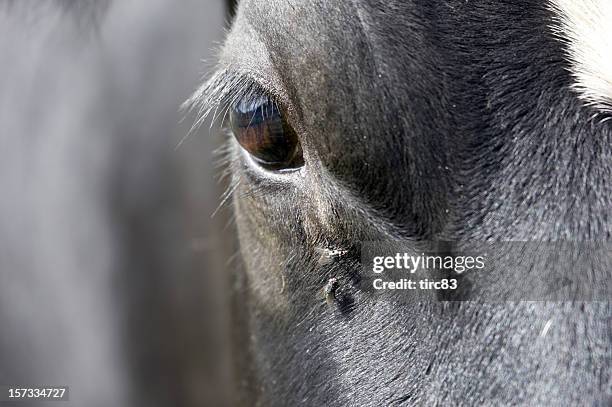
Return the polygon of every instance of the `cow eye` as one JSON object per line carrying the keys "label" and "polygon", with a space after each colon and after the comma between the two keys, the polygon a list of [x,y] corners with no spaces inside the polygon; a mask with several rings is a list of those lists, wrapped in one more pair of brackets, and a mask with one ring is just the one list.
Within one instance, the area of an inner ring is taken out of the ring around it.
{"label": "cow eye", "polygon": [[259,165],[267,169],[277,171],[301,167],[303,163],[302,150],[296,133],[287,122],[275,100],[268,96],[264,95],[242,100],[231,109],[230,116],[231,129],[237,141],[251,156]]}

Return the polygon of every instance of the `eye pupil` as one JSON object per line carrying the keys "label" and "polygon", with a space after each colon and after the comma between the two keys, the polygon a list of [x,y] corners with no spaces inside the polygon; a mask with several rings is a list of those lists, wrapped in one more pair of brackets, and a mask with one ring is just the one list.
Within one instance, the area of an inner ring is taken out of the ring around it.
{"label": "eye pupil", "polygon": [[231,110],[230,119],[232,131],[239,144],[262,166],[268,169],[277,170],[296,168],[303,165],[301,150],[297,136],[291,127],[284,118],[276,102],[267,96],[260,96],[253,98],[247,99],[240,102]]}

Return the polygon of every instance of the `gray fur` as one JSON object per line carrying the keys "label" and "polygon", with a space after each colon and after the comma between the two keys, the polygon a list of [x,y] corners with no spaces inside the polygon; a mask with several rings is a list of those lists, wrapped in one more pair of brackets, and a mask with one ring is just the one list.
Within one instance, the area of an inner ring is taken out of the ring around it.
{"label": "gray fur", "polygon": [[[233,142],[230,166],[237,185],[234,202],[244,267],[235,301],[240,311],[235,322],[244,339],[236,348],[245,353],[243,396],[245,404],[272,405],[605,405],[611,398],[610,307],[608,302],[521,303],[427,302],[403,306],[366,295],[358,285],[359,257],[351,251],[366,240],[450,240],[460,244],[472,241],[611,241],[612,124],[593,120],[593,111],[583,105],[573,92],[562,45],[550,30],[551,13],[541,1],[356,1],[347,2],[243,0],[220,58],[220,73],[193,99],[203,112],[220,102],[232,102],[252,80],[286,106],[288,119],[301,138],[306,165],[299,172],[286,175],[267,173],[253,165]],[[320,292],[333,277],[352,298],[344,307],[329,307]],[[350,254],[321,263],[319,253],[325,249],[346,251]]]}

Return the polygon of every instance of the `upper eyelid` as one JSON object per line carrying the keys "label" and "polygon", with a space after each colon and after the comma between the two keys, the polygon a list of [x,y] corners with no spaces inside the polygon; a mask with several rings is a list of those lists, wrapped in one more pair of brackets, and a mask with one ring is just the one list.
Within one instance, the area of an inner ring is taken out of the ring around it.
{"label": "upper eyelid", "polygon": [[199,127],[211,114],[213,120],[224,117],[227,110],[246,98],[267,94],[278,103],[285,104],[281,92],[277,91],[269,82],[261,79],[250,73],[237,71],[230,69],[221,69],[213,74],[182,106],[182,110],[187,111],[194,111],[198,113],[194,127]]}

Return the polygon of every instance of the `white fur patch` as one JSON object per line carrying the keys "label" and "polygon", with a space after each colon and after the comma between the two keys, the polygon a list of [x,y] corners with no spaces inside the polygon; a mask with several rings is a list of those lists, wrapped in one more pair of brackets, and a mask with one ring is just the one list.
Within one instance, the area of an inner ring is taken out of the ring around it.
{"label": "white fur patch", "polygon": [[555,35],[567,44],[568,57],[571,63],[571,72],[575,79],[574,88],[586,103],[606,113],[612,113],[612,0],[549,0],[553,10],[558,20],[553,28]]}

